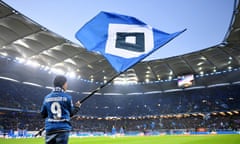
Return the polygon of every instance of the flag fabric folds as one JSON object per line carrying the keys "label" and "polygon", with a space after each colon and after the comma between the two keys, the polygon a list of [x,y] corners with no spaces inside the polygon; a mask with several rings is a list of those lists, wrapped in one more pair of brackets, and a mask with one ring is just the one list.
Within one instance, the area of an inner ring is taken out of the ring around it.
{"label": "flag fabric folds", "polygon": [[156,29],[133,17],[124,15],[106,12],[101,12],[93,18],[87,23],[79,30],[77,32],[75,36],[87,50],[92,51],[99,52],[107,59],[114,69],[118,72],[123,72],[125,71],[161,47],[173,39],[180,34],[185,31],[185,29],[181,31],[170,34]]}

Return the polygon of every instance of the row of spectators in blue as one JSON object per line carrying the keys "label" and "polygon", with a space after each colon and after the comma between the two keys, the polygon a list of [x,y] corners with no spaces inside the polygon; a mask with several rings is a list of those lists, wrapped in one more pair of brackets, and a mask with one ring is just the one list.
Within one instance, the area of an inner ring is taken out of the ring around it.
{"label": "row of spectators in blue", "polygon": [[[172,92],[153,94],[131,95],[95,95],[90,98],[82,104],[81,110],[79,113],[80,115],[101,117],[112,116],[143,116],[150,115],[173,114],[184,113],[205,112],[221,111],[236,110],[240,110],[240,101],[239,97],[240,89],[240,84],[234,84],[234,85],[206,88],[191,90]],[[0,79],[0,107],[9,108],[16,108],[21,110],[26,111],[32,110],[39,111],[43,100],[44,96],[52,90],[42,87],[32,86],[28,85],[18,82],[14,82],[6,80]],[[82,93],[71,92],[70,95],[72,95],[74,102],[84,97]]]}
{"label": "row of spectators in blue", "polygon": [[177,129],[190,129],[194,131],[198,131],[199,128],[203,128],[207,130],[207,131],[226,130],[239,130],[240,126],[240,115],[238,114],[236,115],[228,115],[224,116],[220,115],[212,115],[207,119],[201,116],[192,116],[177,118],[178,117],[164,118],[158,118],[128,119],[111,120],[101,119],[77,119],[72,121],[72,123],[74,127],[77,131],[104,131],[108,132],[111,131],[113,125],[119,133],[121,128],[124,128],[124,131],[142,131],[146,130],[157,131],[162,131],[160,130],[167,131]]}
{"label": "row of spectators in blue", "polygon": [[[197,131],[201,131],[200,129],[202,128],[206,129],[202,131],[211,131],[232,130],[236,131],[240,129],[240,114],[238,113],[230,115],[223,115],[219,114],[215,115],[211,114],[207,118],[200,115],[191,115],[180,117],[171,117],[139,118],[131,119],[127,118],[115,119],[110,119],[88,118],[76,117],[71,120],[72,126],[73,124],[74,131],[83,132],[112,132],[114,126],[116,132],[120,133],[121,128],[123,132],[135,131],[139,131],[143,132],[146,130],[164,132],[168,132],[172,130],[185,129],[193,132]],[[21,130],[36,131],[44,126],[44,121],[38,113],[20,112],[4,110],[0,110],[1,115],[0,120],[0,131]]]}

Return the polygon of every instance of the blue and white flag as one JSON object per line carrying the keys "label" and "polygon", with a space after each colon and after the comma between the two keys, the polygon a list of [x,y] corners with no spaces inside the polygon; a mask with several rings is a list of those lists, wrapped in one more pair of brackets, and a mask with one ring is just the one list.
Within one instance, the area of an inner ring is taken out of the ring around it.
{"label": "blue and white flag", "polygon": [[158,30],[133,17],[113,13],[105,12],[100,12],[100,13],[83,26],[76,34],[76,38],[80,41],[87,50],[92,51],[100,52],[109,62],[112,66],[117,72],[123,72],[137,63],[152,53],[156,50],[161,47],[180,34],[185,31],[185,30],[171,34],[166,33]]}

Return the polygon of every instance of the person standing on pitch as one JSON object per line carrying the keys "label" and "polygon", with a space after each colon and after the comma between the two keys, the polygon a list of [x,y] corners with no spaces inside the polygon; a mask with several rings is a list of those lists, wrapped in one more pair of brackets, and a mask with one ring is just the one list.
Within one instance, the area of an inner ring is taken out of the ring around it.
{"label": "person standing on pitch", "polygon": [[70,123],[71,116],[75,115],[79,110],[81,105],[82,104],[78,101],[74,106],[72,102],[72,97],[66,93],[64,92],[66,91],[68,86],[67,83],[67,79],[65,76],[59,75],[57,76],[56,76],[53,82],[54,86],[54,87],[53,91],[46,96],[45,96],[42,107],[41,108],[41,114],[44,119],[45,117],[45,128],[46,132],[45,143],[48,144],[67,144],[68,142],[70,132],[72,128],[71,124]]}

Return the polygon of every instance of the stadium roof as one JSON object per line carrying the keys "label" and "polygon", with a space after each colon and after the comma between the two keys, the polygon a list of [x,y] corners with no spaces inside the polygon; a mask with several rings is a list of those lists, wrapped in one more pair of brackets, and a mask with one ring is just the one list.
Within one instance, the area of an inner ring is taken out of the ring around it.
{"label": "stadium roof", "polygon": [[[0,56],[15,59],[22,63],[29,64],[41,67],[50,71],[68,74],[87,80],[94,82],[103,82],[112,78],[116,73],[114,70],[104,57],[96,53],[92,53],[87,51],[82,47],[47,29],[43,26],[28,18],[9,6],[5,3],[1,1],[0,6]],[[239,69],[240,65],[240,12],[239,14],[240,5],[238,0],[236,0],[231,22],[229,28],[223,41],[217,45],[198,51],[191,53],[168,58],[141,62],[139,63],[116,79],[120,81],[141,82],[146,82],[163,81],[177,78],[179,76],[190,74],[201,75],[231,70],[234,69]]]}

